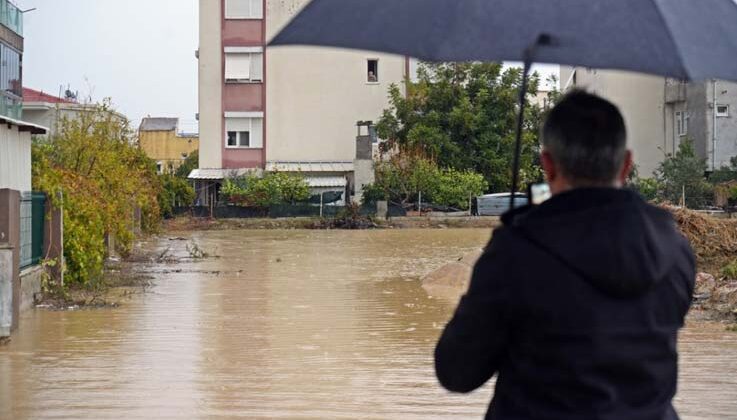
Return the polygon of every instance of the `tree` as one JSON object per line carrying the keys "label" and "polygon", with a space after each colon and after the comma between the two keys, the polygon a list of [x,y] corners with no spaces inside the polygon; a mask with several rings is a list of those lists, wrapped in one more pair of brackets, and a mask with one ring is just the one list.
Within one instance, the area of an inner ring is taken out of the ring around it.
{"label": "tree", "polygon": [[706,205],[712,194],[711,186],[704,177],[707,167],[706,160],[697,156],[691,141],[687,140],[681,143],[675,155],[668,154],[655,172],[656,178],[662,189],[662,195],[664,199],[673,203],[680,203],[685,192],[686,206],[692,208],[700,208]]}
{"label": "tree", "polygon": [[308,200],[310,195],[309,186],[302,176],[273,172],[260,177],[254,175],[226,178],[220,191],[224,199],[229,203],[249,207],[265,208],[277,204],[292,204]]}
{"label": "tree", "polygon": [[191,153],[182,163],[175,172],[175,177],[182,179],[187,179],[192,170],[199,168],[199,151],[197,150]]}
{"label": "tree", "polygon": [[195,193],[194,189],[187,180],[170,174],[163,174],[159,176],[161,183],[161,188],[157,197],[162,217],[169,217],[173,216],[174,207],[181,206],[191,206],[195,199]]}
{"label": "tree", "polygon": [[[387,140],[382,144],[382,152],[394,151],[401,153],[420,154],[437,163],[439,167],[481,173],[492,191],[507,191],[511,185],[511,165],[514,149],[518,104],[518,93],[521,86],[522,73],[520,68],[503,69],[500,63],[444,63],[440,64],[422,64],[419,70],[417,82],[407,82],[405,96],[398,86],[392,85],[389,90],[390,107],[384,111],[377,124],[377,131],[380,137]],[[523,133],[523,145],[521,159],[521,182],[537,181],[541,175],[535,164],[539,150],[538,135],[542,112],[537,106],[529,106],[526,112]],[[539,82],[538,74],[532,74],[527,94],[536,94]]]}
{"label": "tree", "polygon": [[109,101],[89,107],[75,119],[62,118],[58,123],[59,133],[46,139],[35,139],[33,146],[33,186],[35,190],[46,192],[53,206],[64,206],[64,253],[66,264],[66,276],[73,282],[87,284],[100,278],[106,253],[105,236],[112,235],[117,239],[118,251],[124,254],[130,250],[133,238],[133,215],[136,208],[142,209],[144,229],[155,229],[159,219],[159,211],[157,199],[161,186],[156,173],[155,163],[133,144],[129,123],[112,112]]}
{"label": "tree", "polygon": [[374,184],[364,187],[364,202],[369,202],[381,199],[405,207],[419,200],[419,194],[422,193],[424,202],[461,209],[468,209],[469,197],[478,195],[484,192],[488,186],[483,176],[474,172],[451,169],[442,169],[434,162],[421,156],[401,155],[395,155],[389,160],[377,163],[375,168],[376,180]]}

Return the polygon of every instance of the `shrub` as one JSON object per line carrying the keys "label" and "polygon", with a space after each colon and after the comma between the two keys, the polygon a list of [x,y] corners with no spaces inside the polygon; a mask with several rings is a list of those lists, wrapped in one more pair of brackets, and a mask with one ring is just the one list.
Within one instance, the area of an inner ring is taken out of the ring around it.
{"label": "shrub", "polygon": [[263,208],[278,204],[292,204],[308,200],[310,195],[309,186],[302,176],[276,172],[260,177],[253,175],[229,178],[224,181],[220,191],[223,198],[228,203],[242,206]]}

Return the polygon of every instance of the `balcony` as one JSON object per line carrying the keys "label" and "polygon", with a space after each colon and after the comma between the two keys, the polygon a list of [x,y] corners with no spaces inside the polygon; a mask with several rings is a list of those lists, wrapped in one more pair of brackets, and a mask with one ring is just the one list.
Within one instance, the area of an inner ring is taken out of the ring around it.
{"label": "balcony", "polygon": [[687,89],[687,83],[683,81],[674,79],[667,79],[665,86],[665,103],[671,103],[682,102],[686,101]]}
{"label": "balcony", "polygon": [[17,7],[8,0],[0,0],[0,23],[20,36],[23,37],[23,14],[18,7]]}

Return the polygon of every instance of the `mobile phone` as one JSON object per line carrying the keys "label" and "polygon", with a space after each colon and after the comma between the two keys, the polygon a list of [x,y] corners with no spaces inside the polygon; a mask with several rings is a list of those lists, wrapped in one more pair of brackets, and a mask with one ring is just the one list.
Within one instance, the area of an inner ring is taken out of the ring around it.
{"label": "mobile phone", "polygon": [[530,185],[528,189],[528,200],[531,205],[540,205],[551,197],[551,191],[549,185],[546,183],[536,183]]}

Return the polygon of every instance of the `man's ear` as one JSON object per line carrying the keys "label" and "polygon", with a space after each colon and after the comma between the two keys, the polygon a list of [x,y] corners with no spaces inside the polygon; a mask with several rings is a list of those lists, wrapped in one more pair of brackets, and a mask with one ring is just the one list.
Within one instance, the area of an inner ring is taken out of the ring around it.
{"label": "man's ear", "polygon": [[632,152],[628,149],[625,154],[624,161],[623,165],[618,178],[620,185],[625,185],[629,176],[633,169],[634,165]]}
{"label": "man's ear", "polygon": [[553,159],[549,152],[543,150],[541,153],[541,162],[545,177],[548,183],[553,183],[559,175]]}

